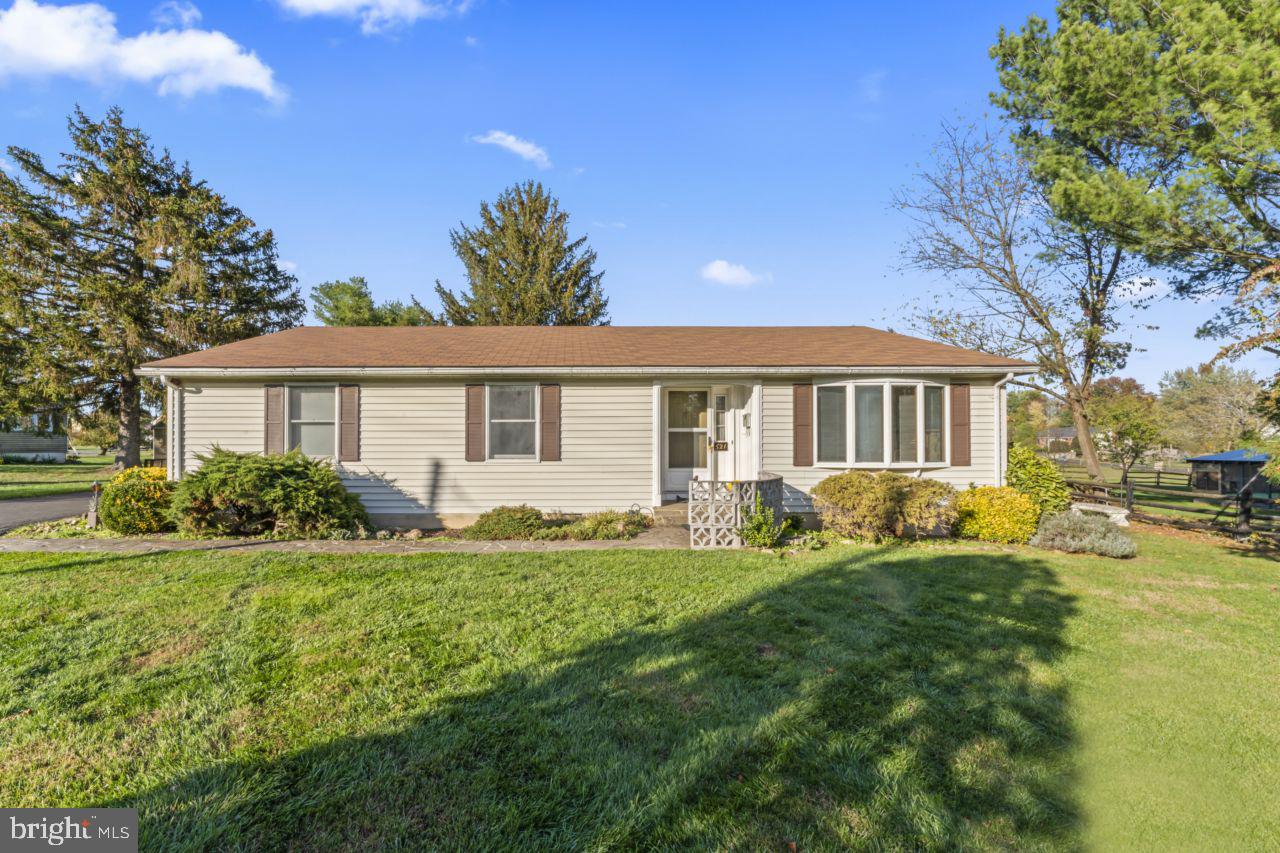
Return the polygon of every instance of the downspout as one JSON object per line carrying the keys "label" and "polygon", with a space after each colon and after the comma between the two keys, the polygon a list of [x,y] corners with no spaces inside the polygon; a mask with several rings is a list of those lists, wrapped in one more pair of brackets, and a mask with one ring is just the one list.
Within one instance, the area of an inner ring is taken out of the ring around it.
{"label": "downspout", "polygon": [[1014,372],[1008,372],[1005,377],[994,383],[993,387],[995,391],[994,407],[995,433],[996,442],[995,453],[995,485],[1003,487],[1007,460],[1007,443],[1005,437],[1007,429],[1006,392],[1005,385],[1015,377]]}

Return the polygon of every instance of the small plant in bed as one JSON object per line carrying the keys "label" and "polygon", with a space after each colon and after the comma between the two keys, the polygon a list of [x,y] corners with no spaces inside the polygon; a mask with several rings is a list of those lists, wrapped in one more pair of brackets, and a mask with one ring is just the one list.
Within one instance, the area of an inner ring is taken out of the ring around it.
{"label": "small plant in bed", "polygon": [[1045,516],[1030,544],[1036,547],[1074,553],[1086,553],[1121,559],[1134,557],[1137,551],[1135,542],[1110,520],[1104,516],[1066,511]]}
{"label": "small plant in bed", "polygon": [[497,507],[480,515],[475,523],[459,532],[463,538],[473,540],[540,540],[545,541],[568,540],[574,541],[631,539],[650,525],[651,521],[644,513],[637,511],[605,511],[574,518],[561,516],[549,517],[536,508],[525,505]]}
{"label": "small plant in bed", "polygon": [[565,540],[576,541],[611,540],[628,540],[633,538],[651,525],[651,519],[639,510],[623,511],[608,510],[583,516],[565,523],[545,527],[534,534],[532,538],[547,541]]}
{"label": "small plant in bed", "polygon": [[780,524],[775,519],[775,512],[773,508],[764,506],[758,495],[753,509],[746,514],[744,523],[738,531],[745,545],[750,547],[771,548],[798,534],[801,526],[799,516],[787,515]]}
{"label": "small plant in bed", "polygon": [[525,505],[500,506],[482,513],[472,525],[459,532],[464,539],[485,541],[490,540],[525,540],[533,538],[536,533],[546,527],[547,522],[543,513],[538,509]]}
{"label": "small plant in bed", "polygon": [[216,448],[208,456],[200,456],[201,466],[182,480],[175,491],[171,515],[182,531],[202,535],[269,536],[311,538],[359,538],[372,527],[367,513],[357,497],[348,492],[332,465],[310,458],[296,450],[283,454],[237,453]]}

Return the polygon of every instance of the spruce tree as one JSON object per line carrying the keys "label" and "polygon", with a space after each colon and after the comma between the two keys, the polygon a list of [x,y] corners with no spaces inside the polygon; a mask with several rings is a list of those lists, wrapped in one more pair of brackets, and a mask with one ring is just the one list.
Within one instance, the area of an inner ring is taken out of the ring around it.
{"label": "spruce tree", "polygon": [[482,202],[480,211],[481,223],[476,229],[463,225],[451,232],[451,244],[466,270],[470,291],[456,295],[437,283],[436,290],[443,307],[443,319],[451,325],[607,325],[607,300],[600,285],[604,273],[594,271],[597,255],[586,243],[586,238],[568,239],[568,214],[560,210],[558,201],[537,182],[530,181],[506,189],[492,206]]}
{"label": "spruce tree", "polygon": [[120,109],[112,108],[101,122],[92,120],[77,108],[68,121],[71,148],[56,167],[47,167],[37,154],[14,146],[7,149],[24,179],[0,174],[0,329],[5,334],[4,349],[20,353],[24,363],[7,365],[0,375],[0,406],[31,409],[46,405],[94,412],[109,407],[116,413],[119,436],[118,465],[139,464],[143,387],[133,370],[143,362],[295,326],[305,310],[292,276],[280,268],[275,239],[164,151],[157,152],[143,131],[126,126]]}

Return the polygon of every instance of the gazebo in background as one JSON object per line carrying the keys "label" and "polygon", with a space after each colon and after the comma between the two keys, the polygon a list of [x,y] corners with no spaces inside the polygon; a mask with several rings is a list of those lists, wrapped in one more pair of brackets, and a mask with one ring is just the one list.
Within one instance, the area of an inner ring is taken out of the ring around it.
{"label": "gazebo in background", "polygon": [[1193,457],[1186,459],[1192,466],[1192,484],[1196,489],[1234,495],[1247,486],[1255,496],[1271,498],[1279,490],[1261,474],[1262,467],[1270,459],[1267,454],[1244,450],[1233,450]]}

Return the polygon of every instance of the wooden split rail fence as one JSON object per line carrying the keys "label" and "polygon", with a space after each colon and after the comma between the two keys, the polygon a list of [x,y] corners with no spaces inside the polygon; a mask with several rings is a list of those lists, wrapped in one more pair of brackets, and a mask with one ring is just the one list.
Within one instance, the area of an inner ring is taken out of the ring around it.
{"label": "wooden split rail fence", "polygon": [[1145,522],[1168,525],[1185,529],[1221,532],[1242,538],[1258,535],[1280,542],[1280,503],[1274,500],[1257,498],[1246,488],[1233,496],[1183,487],[1163,487],[1131,479],[1122,485],[1085,479],[1066,479],[1074,501],[1100,503],[1128,509],[1131,517]]}

